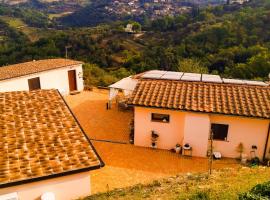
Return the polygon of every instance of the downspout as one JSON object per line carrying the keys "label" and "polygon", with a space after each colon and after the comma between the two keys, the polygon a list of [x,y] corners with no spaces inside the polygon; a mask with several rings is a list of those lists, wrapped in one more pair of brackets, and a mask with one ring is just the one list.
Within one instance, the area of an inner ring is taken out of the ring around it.
{"label": "downspout", "polygon": [[267,150],[269,138],[270,132],[270,123],[269,123],[267,136],[265,146],[263,157],[263,160],[265,160]]}

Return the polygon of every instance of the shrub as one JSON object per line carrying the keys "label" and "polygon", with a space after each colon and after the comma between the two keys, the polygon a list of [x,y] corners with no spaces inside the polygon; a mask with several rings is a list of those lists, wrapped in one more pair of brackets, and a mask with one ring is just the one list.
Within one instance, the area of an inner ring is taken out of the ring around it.
{"label": "shrub", "polygon": [[207,191],[199,191],[197,192],[193,195],[192,196],[190,199],[193,200],[210,200],[209,192]]}
{"label": "shrub", "polygon": [[239,200],[269,200],[270,198],[270,181],[266,182],[262,184],[259,184],[252,188],[250,191],[239,195]]}

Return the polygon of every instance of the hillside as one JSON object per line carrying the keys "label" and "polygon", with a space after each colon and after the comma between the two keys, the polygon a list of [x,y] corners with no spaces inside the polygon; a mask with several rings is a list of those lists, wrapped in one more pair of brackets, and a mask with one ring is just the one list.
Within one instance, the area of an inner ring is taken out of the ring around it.
{"label": "hillside", "polygon": [[[41,15],[32,11],[24,12],[17,10],[13,23],[9,16],[15,11],[8,9],[0,10],[0,16],[2,15],[2,22],[12,31],[1,33],[2,37],[10,38],[10,40],[1,40],[0,49],[0,66],[29,60],[56,57],[63,57],[65,53],[65,46],[72,46],[68,51],[68,57],[94,64],[106,72],[113,73],[122,68],[129,74],[154,69],[219,74],[224,77],[247,79],[267,80],[270,69],[270,2],[266,0],[259,0],[243,5],[226,5],[196,9],[191,12],[171,17],[164,17],[153,20],[147,19],[142,23],[136,25],[143,30],[137,34],[129,34],[124,31],[124,27],[129,23],[136,23],[132,21],[118,21],[94,27],[68,28],[60,28],[53,25],[54,21],[50,21],[47,14],[44,18],[32,17]],[[22,22],[28,26],[21,29],[14,27],[18,22]],[[34,28],[35,40],[26,30]],[[20,39],[20,43],[13,41],[15,32],[16,40]]]}
{"label": "hillside", "polygon": [[187,199],[194,200],[212,200],[216,199],[231,200],[238,199],[238,195],[248,191],[257,184],[269,181],[270,177],[270,168],[262,167],[251,168],[243,167],[238,169],[225,169],[215,172],[209,177],[205,174],[193,174],[181,175],[157,181],[147,185],[142,185],[140,184],[133,187],[118,189],[105,193],[98,194],[84,198],[83,200],[112,200],[116,199],[121,200],[138,200],[142,199],[151,200],[155,199],[170,200],[174,199],[181,200]]}
{"label": "hillside", "polygon": [[97,1],[93,1],[88,5],[67,16],[65,16],[60,19],[60,23],[61,23],[67,26],[73,26],[77,27],[88,26],[95,26],[102,23],[107,23],[117,21],[130,20],[134,20],[143,23],[144,21],[149,19],[152,20],[164,17],[165,16],[175,16],[190,12],[193,8],[209,6],[226,4],[226,0],[175,0],[171,1],[163,0],[146,0],[132,1],[120,0],[116,1],[112,0],[101,0]]}

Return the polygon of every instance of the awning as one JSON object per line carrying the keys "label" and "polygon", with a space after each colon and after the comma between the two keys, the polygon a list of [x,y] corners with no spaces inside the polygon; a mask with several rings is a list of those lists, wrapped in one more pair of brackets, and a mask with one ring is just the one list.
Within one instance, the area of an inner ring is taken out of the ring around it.
{"label": "awning", "polygon": [[109,100],[111,100],[117,96],[118,90],[123,90],[125,96],[126,96],[132,93],[132,92],[135,88],[137,84],[138,80],[134,79],[130,77],[126,77],[115,83],[109,86],[110,89]]}

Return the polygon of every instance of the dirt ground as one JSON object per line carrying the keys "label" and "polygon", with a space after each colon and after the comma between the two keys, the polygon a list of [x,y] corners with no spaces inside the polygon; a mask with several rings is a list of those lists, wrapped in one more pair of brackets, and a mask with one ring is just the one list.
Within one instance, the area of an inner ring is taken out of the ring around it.
{"label": "dirt ground", "polygon": [[[66,97],[66,100],[87,134],[92,140],[94,146],[106,166],[98,170],[91,171],[91,177],[92,193],[104,192],[116,188],[131,186],[140,183],[148,183],[156,179],[162,178],[181,173],[194,172],[204,172],[208,170],[208,161],[206,158],[188,157],[181,156],[166,150],[159,150],[135,146],[128,143],[129,138],[128,134],[129,130],[129,124],[132,118],[133,113],[129,111],[121,111],[117,109],[115,104],[111,110],[106,110],[106,105],[108,98],[108,90],[95,90],[91,92],[83,92],[77,95],[70,96]],[[227,167],[237,167],[239,166],[235,160],[229,159],[223,159],[218,161],[214,161],[213,168],[215,169]],[[114,142],[97,141],[95,140],[109,140]],[[127,144],[114,143],[116,142],[123,142]]]}

